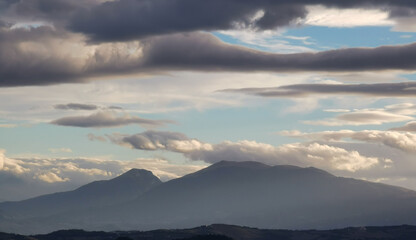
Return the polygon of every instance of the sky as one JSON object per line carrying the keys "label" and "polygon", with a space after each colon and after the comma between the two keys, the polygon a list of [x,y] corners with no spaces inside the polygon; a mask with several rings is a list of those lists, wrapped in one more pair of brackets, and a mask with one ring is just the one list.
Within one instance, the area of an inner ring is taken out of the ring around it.
{"label": "sky", "polygon": [[416,2],[404,0],[353,0],[345,1],[313,0],[210,0],[0,0],[0,200],[19,200],[47,193],[70,190],[92,181],[113,178],[132,168],[148,169],[164,181],[191,173],[222,160],[237,161],[256,161],[272,165],[284,164],[323,169],[335,175],[394,185],[416,190],[416,32]]}

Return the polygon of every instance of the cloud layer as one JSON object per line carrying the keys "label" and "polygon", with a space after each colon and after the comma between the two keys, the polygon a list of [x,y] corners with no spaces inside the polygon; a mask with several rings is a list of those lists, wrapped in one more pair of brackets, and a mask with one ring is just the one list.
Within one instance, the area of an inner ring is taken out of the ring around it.
{"label": "cloud layer", "polygon": [[389,130],[396,131],[412,132],[416,132],[416,121],[412,121],[405,124],[405,125],[400,127],[392,128]]}
{"label": "cloud layer", "polygon": [[20,200],[42,194],[72,190],[82,185],[97,180],[103,180],[113,178],[133,168],[146,169],[151,171],[164,181],[182,176],[196,171],[205,166],[189,164],[185,165],[171,163],[166,160],[157,158],[149,159],[138,159],[131,161],[106,160],[94,158],[41,158],[37,157],[15,158],[9,158],[5,156],[4,151],[0,151],[0,163],[5,164],[0,170],[0,192],[8,192],[7,196],[1,196],[0,201],[7,200]]}
{"label": "cloud layer", "polygon": [[60,118],[53,121],[51,123],[56,125],[87,128],[100,128],[117,127],[135,124],[148,128],[160,127],[174,122],[167,120],[156,120],[146,119],[134,116],[130,116],[129,114],[118,115],[118,114],[112,111],[100,111],[87,116],[73,116]]}
{"label": "cloud layer", "polygon": [[230,92],[241,93],[265,97],[278,97],[282,98],[287,97],[307,97],[307,96],[324,94],[329,95],[337,95],[341,94],[346,95],[358,95],[372,97],[411,97],[416,95],[416,83],[412,82],[402,82],[400,83],[387,83],[365,84],[304,84],[288,85],[272,88],[254,88],[232,89],[220,90],[224,92]]}
{"label": "cloud layer", "polygon": [[164,150],[181,153],[188,158],[194,160],[201,160],[210,163],[215,163],[223,160],[236,161],[256,161],[266,163],[271,165],[286,164],[302,166],[313,166],[329,170],[340,170],[354,172],[358,170],[370,168],[378,164],[379,160],[377,158],[361,156],[357,151],[350,151],[340,148],[318,143],[298,144],[289,144],[276,147],[268,144],[260,143],[253,141],[243,141],[233,142],[227,141],[217,144],[204,143],[196,139],[191,139],[181,133],[149,131],[129,136],[116,134],[107,136],[113,143],[139,150]]}
{"label": "cloud layer", "polygon": [[321,141],[331,142],[332,141],[340,141],[344,139],[348,139],[370,143],[377,143],[397,149],[410,153],[416,153],[416,134],[405,132],[386,131],[372,130],[355,131],[347,130],[342,130],[338,131],[329,131],[310,133],[304,133],[297,131],[284,131],[279,133],[284,136],[308,139],[308,140]]}
{"label": "cloud layer", "polygon": [[[300,22],[307,17],[308,13],[311,9],[308,5],[331,7],[340,9],[357,8],[367,8],[382,9],[390,13],[391,18],[416,15],[411,10],[416,5],[406,0],[388,0],[376,1],[372,0],[340,2],[325,0],[310,1],[304,0],[291,1],[287,0],[260,0],[256,1],[244,0],[231,0],[227,1],[217,0],[206,1],[202,0],[177,0],[173,1],[159,0],[144,0],[140,1],[128,0],[108,2],[77,13],[70,21],[70,29],[86,34],[96,41],[107,41],[135,39],[150,36],[172,33],[198,31],[224,30],[249,27],[262,30],[283,27]],[[384,20],[378,24],[383,24],[386,20]],[[346,21],[354,21],[347,18]],[[316,23],[316,21],[310,21],[310,23]]]}
{"label": "cloud layer", "polygon": [[[166,35],[149,38],[139,41],[120,43],[86,44],[84,37],[74,34],[44,26],[36,28],[22,29],[0,29],[0,86],[44,85],[71,82],[82,82],[105,76],[123,76],[131,74],[147,74],[168,71],[186,70],[197,71],[231,71],[254,72],[258,71],[275,72],[330,71],[340,72],[349,71],[412,70],[416,68],[416,44],[397,46],[386,46],[374,48],[357,48],[333,50],[311,53],[280,54],[264,52],[227,44],[210,34],[199,32],[195,33]],[[371,86],[360,85],[339,87],[328,85],[294,85],[275,91],[268,89],[246,89],[241,91],[264,96],[298,96],[313,93],[357,92],[364,94]],[[386,90],[387,85],[378,85],[382,92],[378,94],[389,94],[397,96],[399,91],[405,95],[414,95],[413,84],[409,83],[390,85],[391,90]],[[377,95],[375,90],[368,91]]]}

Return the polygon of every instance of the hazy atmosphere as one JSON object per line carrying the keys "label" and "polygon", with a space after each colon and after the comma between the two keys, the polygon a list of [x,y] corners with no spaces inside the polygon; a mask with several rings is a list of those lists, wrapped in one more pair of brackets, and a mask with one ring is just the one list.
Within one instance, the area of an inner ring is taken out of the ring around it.
{"label": "hazy atmosphere", "polygon": [[147,169],[164,182],[181,177],[222,161],[254,161],[270,165],[290,165],[322,169],[334,175],[393,185],[416,190],[416,42],[416,1],[398,0],[357,0],[341,1],[319,0],[95,0],[0,0],[0,201],[21,200],[49,193],[72,190],[95,180],[111,179],[133,168]]}

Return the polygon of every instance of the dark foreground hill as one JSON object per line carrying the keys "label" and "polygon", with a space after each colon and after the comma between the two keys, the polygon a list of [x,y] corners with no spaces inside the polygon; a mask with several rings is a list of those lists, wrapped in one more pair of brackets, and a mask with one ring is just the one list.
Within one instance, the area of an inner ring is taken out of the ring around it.
{"label": "dark foreground hill", "polygon": [[312,230],[295,231],[287,230],[264,230],[253,228],[217,224],[215,225],[205,226],[191,229],[175,230],[158,230],[143,232],[137,231],[119,232],[90,232],[79,230],[71,230],[59,231],[44,235],[25,236],[0,233],[0,240],[233,240],[327,240],[409,240],[416,239],[416,227],[407,225],[390,227],[369,227],[347,228],[335,230],[320,230],[322,231]]}
{"label": "dark foreground hill", "polygon": [[[142,230],[187,228],[218,223],[273,229],[331,229],[352,226],[386,226],[407,224],[416,225],[416,192],[398,187],[346,178],[337,177],[316,168],[303,168],[292,166],[270,166],[255,162],[230,162],[224,161],[189,175],[150,187],[133,199],[122,201],[113,201],[112,197],[117,198],[117,194],[109,193],[108,197],[114,204],[100,205],[85,207],[81,202],[79,206],[68,206],[66,202],[59,199],[54,201],[53,206],[61,206],[64,210],[46,214],[38,210],[32,210],[33,205],[27,205],[33,200],[17,203],[13,209],[0,204],[0,212],[6,213],[0,221],[0,231],[29,234],[50,232],[60,229],[79,229],[108,231],[138,229]],[[43,205],[41,200],[39,206],[43,209],[47,209],[49,205]],[[29,214],[18,209],[29,209]]]}

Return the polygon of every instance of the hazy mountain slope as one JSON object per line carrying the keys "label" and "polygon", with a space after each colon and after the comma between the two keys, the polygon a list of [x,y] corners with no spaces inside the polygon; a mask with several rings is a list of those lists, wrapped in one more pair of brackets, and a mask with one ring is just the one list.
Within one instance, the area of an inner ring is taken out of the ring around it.
{"label": "hazy mountain slope", "polygon": [[357,180],[337,177],[316,168],[302,168],[291,166],[276,166],[272,167],[254,162],[237,163],[231,162],[221,162],[196,173],[163,184],[153,189],[130,204],[108,209],[102,209],[96,222],[109,220],[108,216],[118,216],[127,222],[144,229],[161,228],[180,228],[213,223],[224,223],[269,228],[328,228],[369,225],[416,224],[416,192],[397,187]]}
{"label": "hazy mountain slope", "polygon": [[315,228],[326,229],[353,226],[416,224],[416,192],[401,188],[358,180],[337,177],[316,168],[303,168],[292,166],[269,166],[254,162],[245,162],[241,163],[224,161],[192,174],[160,184],[131,201],[104,207],[88,208],[77,211],[70,211],[52,216],[36,216],[7,223],[9,228],[15,232],[38,233],[71,228],[98,230],[123,230],[138,229],[142,230],[164,228],[185,228],[216,223],[221,223],[264,228],[307,229]]}
{"label": "hazy mountain slope", "polygon": [[145,170],[133,169],[113,179],[93,182],[83,186],[73,191],[63,192],[46,195],[18,202],[8,202],[0,204],[0,213],[4,216],[13,219],[20,219],[53,215],[64,212],[71,211],[78,209],[86,209],[94,207],[106,206],[124,202],[134,199],[145,192],[161,183],[161,181],[149,171]]}

